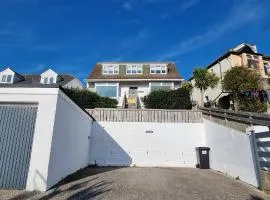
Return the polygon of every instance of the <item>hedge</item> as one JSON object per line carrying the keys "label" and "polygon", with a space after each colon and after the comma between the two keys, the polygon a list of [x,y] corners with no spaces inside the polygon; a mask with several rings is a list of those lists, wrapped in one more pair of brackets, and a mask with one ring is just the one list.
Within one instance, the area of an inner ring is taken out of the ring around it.
{"label": "hedge", "polygon": [[117,108],[117,104],[118,104],[117,100],[106,97],[102,97],[95,93],[89,91],[85,89],[86,90],[70,89],[65,89],[67,88],[63,89],[64,93],[70,98],[77,104],[81,107],[84,108]]}
{"label": "hedge", "polygon": [[167,91],[165,90],[160,90],[151,92],[151,93],[143,98],[143,102],[146,108],[153,109],[191,109],[192,105],[190,97],[190,93],[187,89],[183,88],[178,88],[180,89]]}

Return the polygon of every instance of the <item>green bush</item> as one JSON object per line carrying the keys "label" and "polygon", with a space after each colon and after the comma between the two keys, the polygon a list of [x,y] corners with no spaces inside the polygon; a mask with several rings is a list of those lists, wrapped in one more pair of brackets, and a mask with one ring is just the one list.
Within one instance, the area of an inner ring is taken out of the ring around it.
{"label": "green bush", "polygon": [[101,97],[97,94],[86,90],[68,89],[63,89],[64,93],[68,96],[77,104],[81,107],[84,108],[116,108],[118,103],[117,100],[106,97]]}
{"label": "green bush", "polygon": [[168,90],[170,91],[160,90],[151,92],[151,93],[143,98],[143,102],[146,108],[153,109],[191,109],[192,107],[189,90],[188,90],[184,88],[180,88],[176,90]]}

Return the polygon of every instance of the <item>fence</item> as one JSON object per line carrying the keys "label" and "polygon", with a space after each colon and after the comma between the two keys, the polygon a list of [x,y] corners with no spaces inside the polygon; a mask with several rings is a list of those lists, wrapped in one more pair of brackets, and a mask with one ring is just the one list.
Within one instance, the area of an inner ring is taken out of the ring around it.
{"label": "fence", "polygon": [[202,121],[202,113],[201,111],[179,110],[170,110],[148,109],[111,109],[105,108],[99,109],[101,108],[97,109],[87,109],[87,113],[88,112],[98,121],[103,121],[126,122],[152,122],[167,123],[165,122],[174,123],[201,123]]}
{"label": "fence", "polygon": [[199,109],[202,113],[204,118],[209,119],[218,123],[223,124],[232,128],[234,128],[240,131],[245,132],[246,128],[250,126],[257,125],[270,126],[270,115],[268,114],[256,113],[235,111],[222,109],[200,107]]}

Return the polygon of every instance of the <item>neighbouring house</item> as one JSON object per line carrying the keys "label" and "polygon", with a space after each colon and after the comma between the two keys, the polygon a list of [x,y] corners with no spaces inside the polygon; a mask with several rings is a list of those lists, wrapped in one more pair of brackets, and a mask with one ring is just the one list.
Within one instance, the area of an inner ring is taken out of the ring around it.
{"label": "neighbouring house", "polygon": [[[263,82],[263,86],[265,90],[270,89],[269,81],[270,79],[270,56],[266,56],[261,53],[258,53],[256,45],[246,44],[243,43],[228,51],[210,64],[207,67],[208,70],[215,73],[220,79],[219,83],[217,87],[213,89],[210,88],[205,91],[204,96],[205,102],[210,101],[214,104],[218,102],[218,99],[224,97],[228,95],[222,88],[222,81],[227,70],[231,69],[232,67],[239,66],[245,66],[259,73],[260,73],[262,82]],[[192,99],[198,104],[196,105],[201,105],[201,100],[200,91],[198,88],[194,88],[192,94]],[[194,87],[195,81],[192,76],[189,80]]]}
{"label": "neighbouring house", "polygon": [[80,80],[71,75],[65,74],[59,74],[54,71],[51,69],[49,69],[44,72],[40,74],[20,74],[8,67],[7,68],[0,72],[0,87],[39,87],[43,86],[46,87],[56,86],[60,86],[64,88],[83,89],[83,85],[80,81]]}
{"label": "neighbouring house", "polygon": [[118,107],[127,108],[143,108],[142,98],[150,93],[151,91],[163,89],[164,90],[175,89],[179,88],[183,79],[179,73],[177,69],[176,64],[171,62],[100,62],[102,63],[97,63],[93,70],[89,76],[86,80],[87,84],[87,88],[91,91],[103,96],[114,98],[118,100]]}

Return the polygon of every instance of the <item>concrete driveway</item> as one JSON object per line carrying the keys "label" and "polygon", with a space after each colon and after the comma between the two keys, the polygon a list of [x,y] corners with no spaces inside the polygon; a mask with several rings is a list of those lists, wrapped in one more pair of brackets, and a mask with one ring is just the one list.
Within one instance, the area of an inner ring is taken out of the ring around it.
{"label": "concrete driveway", "polygon": [[112,200],[133,199],[153,200],[162,199],[194,200],[198,199],[207,200],[215,199],[220,200],[259,200],[270,199],[270,197],[265,195],[251,186],[247,185],[242,182],[227,177],[220,173],[215,172],[211,170],[204,170],[185,168],[87,168],[68,178],[53,189],[45,193],[29,192],[14,190],[0,190],[0,199],[18,200],[29,199],[40,199],[44,200],[53,199],[66,199],[70,200],[75,199],[108,199]]}

